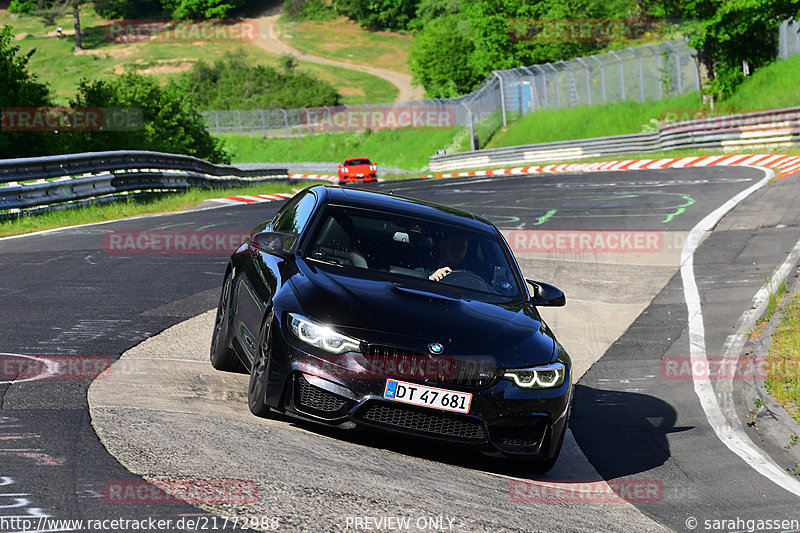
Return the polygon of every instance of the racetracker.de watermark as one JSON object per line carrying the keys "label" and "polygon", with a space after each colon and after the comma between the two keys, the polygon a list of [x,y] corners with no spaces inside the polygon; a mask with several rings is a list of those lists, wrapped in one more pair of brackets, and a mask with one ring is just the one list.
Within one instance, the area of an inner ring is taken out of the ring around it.
{"label": "racetracker.de watermark", "polygon": [[29,355],[1,354],[0,359],[0,381],[28,381],[44,379],[94,379],[98,377],[106,377],[110,371],[112,361],[110,357],[104,356],[76,355]]}
{"label": "racetracker.de watermark", "polygon": [[448,129],[457,126],[457,119],[455,109],[447,106],[428,106],[391,105],[381,108],[358,106],[344,106],[313,108],[304,109],[300,116],[302,128],[309,131],[320,132],[352,132],[370,130],[374,131],[387,129],[416,128]]}
{"label": "racetracker.de watermark", "polygon": [[123,231],[106,233],[104,237],[104,249],[107,253],[115,254],[228,254],[240,246],[250,236],[249,232],[233,231],[173,231],[161,230],[159,231]]}
{"label": "racetracker.de watermark", "polygon": [[589,230],[512,230],[509,235],[509,242],[514,253],[654,253],[662,251],[665,245],[664,233],[659,231]]}
{"label": "racetracker.de watermark", "polygon": [[569,503],[592,504],[641,503],[654,503],[661,502],[664,498],[664,485],[660,480],[634,479],[615,479],[606,481],[538,481],[516,480],[510,482],[509,489],[509,496],[512,502],[519,503]]}
{"label": "racetracker.de watermark", "polygon": [[[684,108],[678,108],[661,111],[659,123],[665,125],[697,120],[710,121],[715,128],[722,129],[739,129],[753,127],[766,124],[775,125],[794,125],[800,118],[800,112],[784,110],[767,111],[737,110],[727,110],[723,112]],[[703,127],[707,128],[709,124],[703,123]],[[691,123],[684,126],[690,129]],[[671,129],[678,129],[682,126],[676,126]],[[695,128],[700,127],[694,124]]]}
{"label": "racetracker.de watermark", "polygon": [[788,359],[768,358],[763,356],[751,357],[723,357],[693,358],[689,356],[672,356],[663,358],[660,363],[660,376],[666,380],[740,380],[789,379],[800,379],[800,361]]}
{"label": "racetracker.de watermark", "polygon": [[252,481],[238,480],[208,480],[150,481],[121,480],[107,482],[104,486],[103,498],[108,504],[138,504],[142,505],[159,504],[178,504],[182,503],[220,505],[243,505],[255,503],[258,499],[259,490],[258,484]]}
{"label": "racetracker.de watermark", "polygon": [[519,18],[509,20],[508,27],[508,34],[511,42],[598,42],[621,41],[635,42],[648,41],[661,41],[668,40],[670,29],[675,26],[675,21],[653,18],[637,19],[540,19]]}
{"label": "racetracker.de watermark", "polygon": [[383,379],[387,378],[406,379],[449,379],[456,376],[458,362],[455,358],[411,354],[386,356],[372,355],[349,354],[338,356],[306,356],[301,362],[301,370],[308,374],[324,376],[332,376],[345,379]]}
{"label": "racetracker.de watermark", "polygon": [[259,23],[255,20],[186,21],[179,22],[168,20],[122,20],[109,24],[104,31],[106,42],[129,43],[147,41],[174,42],[253,42],[257,40],[259,35]]}
{"label": "racetracker.de watermark", "polygon": [[33,107],[29,108],[0,108],[0,130],[5,131],[30,132],[45,131],[135,131],[141,129],[143,120],[142,109],[133,107],[125,108],[77,108],[55,107]]}

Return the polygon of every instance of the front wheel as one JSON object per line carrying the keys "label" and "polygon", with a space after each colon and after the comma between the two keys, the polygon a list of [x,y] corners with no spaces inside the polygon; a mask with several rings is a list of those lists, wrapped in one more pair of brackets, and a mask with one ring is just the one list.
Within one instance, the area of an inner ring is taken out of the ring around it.
{"label": "front wheel", "polygon": [[228,340],[228,328],[232,287],[233,283],[231,274],[227,273],[225,278],[217,309],[211,344],[210,357],[210,362],[215,369],[223,371],[239,372],[243,372],[245,369],[235,352],[229,345]]}
{"label": "front wheel", "polygon": [[251,368],[248,390],[248,405],[252,414],[264,418],[269,418],[271,415],[269,406],[266,404],[267,380],[267,371],[271,355],[272,347],[272,313],[270,313],[263,323],[259,337],[259,342],[256,350]]}

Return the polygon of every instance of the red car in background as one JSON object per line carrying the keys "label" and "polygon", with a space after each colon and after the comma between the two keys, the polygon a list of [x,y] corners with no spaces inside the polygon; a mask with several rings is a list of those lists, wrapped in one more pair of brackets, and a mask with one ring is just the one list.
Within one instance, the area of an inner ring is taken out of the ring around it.
{"label": "red car in background", "polygon": [[377,165],[371,162],[369,158],[361,157],[346,159],[343,163],[338,165],[338,177],[340,182],[356,182],[377,181]]}

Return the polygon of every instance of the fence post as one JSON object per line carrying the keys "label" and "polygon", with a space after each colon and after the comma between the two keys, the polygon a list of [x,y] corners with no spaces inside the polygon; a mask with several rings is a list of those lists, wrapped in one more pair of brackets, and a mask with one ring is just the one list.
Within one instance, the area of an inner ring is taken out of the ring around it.
{"label": "fence post", "polygon": [[658,100],[663,100],[663,82],[661,78],[662,71],[662,67],[660,55],[653,46],[648,44],[646,46],[653,54],[655,58],[656,62],[657,79],[658,93]]}
{"label": "fence post", "polygon": [[467,119],[469,124],[470,142],[470,151],[473,151],[475,146],[474,141],[475,137],[474,136],[474,131],[473,118],[471,109],[466,102],[462,101],[461,104],[466,108],[467,112]]}
{"label": "fence post", "polygon": [[640,86],[640,101],[644,102],[645,99],[644,94],[643,69],[642,63],[642,59],[638,51],[631,47],[627,48],[636,56],[638,65],[639,80]]}
{"label": "fence post", "polygon": [[257,110],[260,116],[261,120],[263,137],[267,137],[266,123],[265,118],[264,111],[259,109],[260,110]]}
{"label": "fence post", "polygon": [[677,48],[672,41],[667,41],[665,44],[675,53],[676,75],[677,89],[679,97],[682,93],[682,77],[680,67],[681,67],[680,60],[680,56],[679,52]]}
{"label": "fence post", "polygon": [[590,106],[592,105],[591,92],[591,88],[589,68],[587,64],[583,58],[576,58],[577,62],[582,65],[584,69],[586,82],[586,93],[587,105]]}
{"label": "fence post", "polygon": [[532,68],[536,68],[542,73],[543,79],[543,105],[545,109],[549,108],[548,102],[547,91],[547,77],[546,73],[541,66],[537,65],[533,65]]}
{"label": "fence post", "polygon": [[493,75],[499,79],[500,87],[501,110],[502,112],[502,122],[503,128],[507,126],[506,108],[504,87],[503,78],[499,75],[497,71],[493,71]]}
{"label": "fence post", "polygon": [[621,57],[617,53],[613,51],[609,51],[609,53],[618,60],[619,66],[620,87],[621,95],[621,100],[624,101],[626,100],[625,96],[624,73],[623,61]]}
{"label": "fence post", "polygon": [[556,81],[555,86],[556,84],[557,102],[557,108],[560,109],[561,107],[560,83],[559,75],[559,71],[550,63],[546,63],[545,66],[547,66],[555,72],[556,76]]}
{"label": "fence post", "polygon": [[290,128],[289,124],[287,111],[281,107],[280,111],[283,113],[284,117],[285,126],[286,132],[286,138],[289,139],[290,137]]}
{"label": "fence post", "polygon": [[531,79],[530,84],[530,96],[532,111],[535,111],[538,105],[537,98],[537,91],[535,85],[536,79],[536,75],[527,67],[522,66],[522,69],[527,72]]}
{"label": "fence post", "polygon": [[240,110],[235,110],[235,113],[237,117],[238,125],[238,131],[240,135],[243,133],[243,127],[241,118],[241,114]]}
{"label": "fence post", "polygon": [[605,77],[604,64],[596,55],[592,55],[591,58],[595,60],[598,64],[600,68],[601,90],[602,95],[603,103],[607,102],[606,94]]}

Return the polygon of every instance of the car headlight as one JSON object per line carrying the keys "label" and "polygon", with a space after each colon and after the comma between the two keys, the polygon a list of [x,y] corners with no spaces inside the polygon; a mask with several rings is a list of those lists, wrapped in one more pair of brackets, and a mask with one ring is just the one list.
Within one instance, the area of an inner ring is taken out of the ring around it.
{"label": "car headlight", "polygon": [[528,389],[545,389],[558,387],[564,383],[566,375],[566,368],[564,364],[560,363],[554,363],[546,365],[519,369],[507,369],[503,371],[503,379],[507,379],[513,381],[518,387]]}
{"label": "car headlight", "polygon": [[336,332],[329,327],[315,323],[303,316],[290,313],[290,328],[293,334],[300,340],[306,343],[334,354],[342,354],[348,352],[356,352],[360,350],[360,341]]}
{"label": "car headlight", "polygon": [[348,167],[343,167],[343,172],[346,173],[348,172]]}

